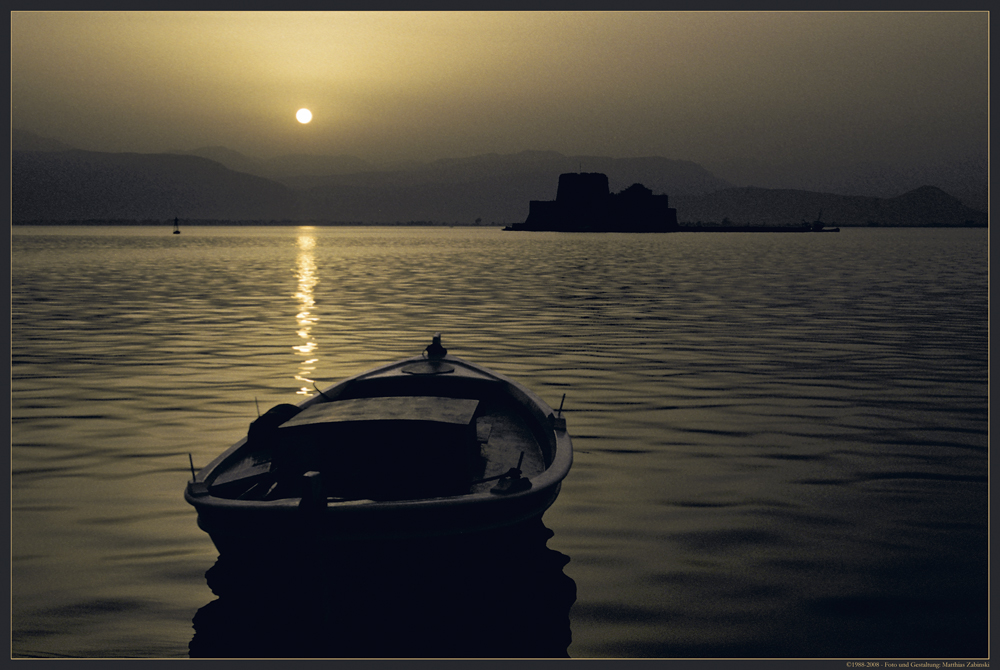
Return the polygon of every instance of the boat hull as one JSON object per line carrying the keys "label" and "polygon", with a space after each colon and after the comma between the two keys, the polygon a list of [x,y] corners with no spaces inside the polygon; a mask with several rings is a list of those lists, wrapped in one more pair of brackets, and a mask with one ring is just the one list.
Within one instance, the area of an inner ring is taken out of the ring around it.
{"label": "boat hull", "polygon": [[297,553],[304,550],[322,548],[326,545],[357,541],[426,538],[481,533],[538,519],[555,502],[562,484],[557,484],[510,498],[455,499],[451,498],[401,503],[369,504],[329,507],[324,510],[310,510],[295,504],[285,507],[253,508],[199,503],[198,496],[186,493],[186,499],[198,509],[198,526],[208,534],[220,553],[252,551],[259,552],[269,547],[282,553]]}

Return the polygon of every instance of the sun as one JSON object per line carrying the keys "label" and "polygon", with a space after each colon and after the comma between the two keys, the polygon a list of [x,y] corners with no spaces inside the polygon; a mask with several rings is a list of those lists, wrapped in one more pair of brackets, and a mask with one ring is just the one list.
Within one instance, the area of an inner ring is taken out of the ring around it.
{"label": "sun", "polygon": [[309,123],[312,118],[312,114],[310,110],[305,108],[301,108],[296,113],[296,118],[300,123],[305,124]]}

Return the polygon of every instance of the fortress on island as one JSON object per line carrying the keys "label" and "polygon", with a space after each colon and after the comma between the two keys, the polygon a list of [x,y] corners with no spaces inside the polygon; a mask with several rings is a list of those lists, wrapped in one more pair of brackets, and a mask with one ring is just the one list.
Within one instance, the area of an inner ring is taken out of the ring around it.
{"label": "fortress on island", "polygon": [[528,218],[522,223],[513,224],[506,229],[526,231],[625,232],[672,232],[678,229],[676,209],[668,207],[668,195],[654,195],[651,190],[637,183],[616,194],[610,193],[608,177],[601,173],[564,173],[559,176],[557,195],[554,201],[530,201]]}

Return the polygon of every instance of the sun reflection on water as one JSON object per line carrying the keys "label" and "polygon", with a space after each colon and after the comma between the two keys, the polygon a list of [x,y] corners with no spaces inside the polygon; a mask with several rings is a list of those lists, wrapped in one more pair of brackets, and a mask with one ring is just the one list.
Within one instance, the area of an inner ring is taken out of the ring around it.
{"label": "sun reflection on water", "polygon": [[312,227],[303,227],[297,241],[300,250],[297,258],[296,277],[298,281],[297,292],[293,295],[299,302],[299,310],[296,315],[297,329],[296,334],[303,341],[292,348],[306,357],[299,366],[295,379],[305,384],[296,393],[303,395],[312,395],[311,387],[314,381],[310,376],[315,369],[318,358],[314,354],[319,346],[312,336],[312,326],[319,320],[312,311],[315,305],[314,289],[318,281],[314,252],[316,239],[310,232]]}

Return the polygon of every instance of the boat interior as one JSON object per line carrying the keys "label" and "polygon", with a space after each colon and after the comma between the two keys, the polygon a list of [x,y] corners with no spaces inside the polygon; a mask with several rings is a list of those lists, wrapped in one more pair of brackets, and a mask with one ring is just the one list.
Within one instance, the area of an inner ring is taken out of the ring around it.
{"label": "boat interior", "polygon": [[215,469],[206,482],[213,497],[263,501],[292,498],[325,503],[370,500],[379,501],[420,499],[486,493],[500,495],[530,488],[530,478],[544,471],[554,459],[555,443],[545,417],[509,383],[464,370],[442,370],[439,362],[436,371],[426,371],[419,362],[410,367],[417,371],[408,373],[406,368],[367,378],[359,378],[324,392],[305,407],[278,405],[252,423],[246,442]]}

